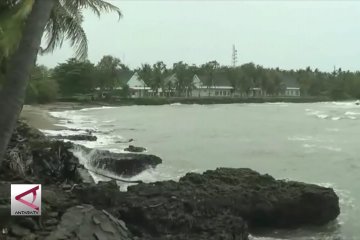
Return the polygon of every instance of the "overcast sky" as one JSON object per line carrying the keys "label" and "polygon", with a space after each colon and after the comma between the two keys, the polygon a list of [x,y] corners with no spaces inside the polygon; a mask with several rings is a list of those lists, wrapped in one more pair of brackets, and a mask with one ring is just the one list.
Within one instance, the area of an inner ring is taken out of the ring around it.
{"label": "overcast sky", "polygon": [[[268,67],[279,67],[285,69],[311,67],[329,71],[335,66],[351,70],[360,70],[360,2],[350,1],[236,1],[177,0],[147,1],[131,0],[126,1],[116,0],[111,2],[120,7],[124,17],[118,22],[116,14],[104,15],[100,19],[89,12],[85,13],[84,27],[89,40],[89,59],[96,64],[104,54],[110,54],[119,58],[126,64],[133,68],[139,66],[143,63],[152,63],[161,60],[170,66],[175,62],[182,61],[192,64],[200,64],[216,59],[222,66],[231,64],[232,45],[235,44],[238,51],[238,64],[252,62]],[[62,48],[53,53],[39,58],[39,63],[52,67],[68,58],[73,56],[73,50],[65,44]]]}

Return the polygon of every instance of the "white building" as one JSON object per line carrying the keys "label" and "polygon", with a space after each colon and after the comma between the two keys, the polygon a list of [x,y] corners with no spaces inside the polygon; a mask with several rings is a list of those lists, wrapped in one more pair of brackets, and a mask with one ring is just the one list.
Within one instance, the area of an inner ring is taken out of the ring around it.
{"label": "white building", "polygon": [[133,98],[137,98],[144,97],[148,96],[149,90],[150,92],[150,87],[147,86],[143,80],[139,77],[138,73],[135,72],[128,82],[127,83],[130,89],[130,96]]}
{"label": "white building", "polygon": [[233,88],[228,80],[224,78],[220,78],[219,76],[214,76],[213,79],[209,79],[208,77],[204,76],[199,76],[195,74],[193,78],[194,88],[191,93],[192,98],[193,97],[222,97],[231,96],[233,89]]}
{"label": "white building", "polygon": [[282,95],[290,97],[300,97],[301,95],[300,85],[299,84],[295,78],[291,77],[284,77],[283,79],[284,89],[282,93]]}

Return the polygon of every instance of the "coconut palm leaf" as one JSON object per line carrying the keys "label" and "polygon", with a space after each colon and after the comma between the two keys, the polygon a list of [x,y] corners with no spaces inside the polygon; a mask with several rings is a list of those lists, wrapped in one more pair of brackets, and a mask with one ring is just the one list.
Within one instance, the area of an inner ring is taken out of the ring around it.
{"label": "coconut palm leaf", "polygon": [[83,21],[83,17],[80,10],[72,11],[68,11],[66,7],[62,6],[60,3],[56,3],[49,20],[45,28],[45,32],[46,46],[40,52],[41,54],[51,52],[58,47],[61,47],[65,39],[69,39],[71,46],[75,47],[75,56],[81,59],[86,59],[88,50],[88,43],[86,35],[81,25]]}
{"label": "coconut palm leaf", "polygon": [[[85,8],[91,9],[96,15],[100,16],[102,12],[116,12],[120,18],[122,15],[118,7],[115,6],[102,0],[57,0],[45,29],[45,47],[40,49],[40,54],[51,52],[55,49],[62,46],[65,39],[69,40],[71,46],[75,48],[75,55],[77,58],[84,59],[87,57],[88,49],[88,41],[84,30],[81,25],[83,21],[83,16],[81,11]],[[9,56],[14,49],[16,48],[20,38],[23,24],[31,10],[34,0],[2,0],[1,4],[0,25],[0,60],[5,57]]]}

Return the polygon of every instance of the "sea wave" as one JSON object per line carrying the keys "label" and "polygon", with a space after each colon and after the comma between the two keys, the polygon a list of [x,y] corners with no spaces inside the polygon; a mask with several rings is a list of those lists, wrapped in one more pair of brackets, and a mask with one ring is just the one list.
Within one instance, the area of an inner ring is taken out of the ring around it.
{"label": "sea wave", "polygon": [[356,115],[360,115],[360,112],[354,112],[348,111],[344,113],[346,114],[344,115],[350,115],[351,116]]}
{"label": "sea wave", "polygon": [[183,104],[179,103],[173,103],[168,105],[172,106],[181,106]]}
{"label": "sea wave", "polygon": [[117,108],[119,107],[111,106],[103,106],[99,107],[95,107],[85,108],[78,110],[83,112],[86,111],[84,112],[89,111],[97,110],[110,109]]}
{"label": "sea wave", "polygon": [[59,135],[66,136],[77,135],[82,134],[86,134],[88,133],[84,130],[75,130],[77,131],[65,129],[63,130],[54,130],[38,129],[42,132],[47,136],[55,136]]}
{"label": "sea wave", "polygon": [[310,136],[295,136],[291,137],[288,137],[288,140],[293,141],[309,141],[314,140],[314,137]]}

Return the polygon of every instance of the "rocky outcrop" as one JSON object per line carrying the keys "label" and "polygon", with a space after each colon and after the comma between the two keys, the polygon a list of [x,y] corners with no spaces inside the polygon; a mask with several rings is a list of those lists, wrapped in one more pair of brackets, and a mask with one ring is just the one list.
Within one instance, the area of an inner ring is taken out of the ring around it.
{"label": "rocky outcrop", "polygon": [[131,145],[128,146],[128,147],[124,149],[125,151],[130,152],[138,153],[141,152],[145,152],[146,150],[146,148],[142,147],[138,147]]}
{"label": "rocky outcrop", "polygon": [[124,154],[114,153],[107,151],[91,149],[68,142],[58,141],[51,141],[40,132],[30,127],[26,124],[18,121],[18,125],[13,135],[2,167],[0,167],[0,179],[10,179],[16,173],[21,176],[34,175],[41,179],[42,182],[47,183],[61,182],[66,181],[70,183],[91,182],[91,176],[79,162],[79,160],[73,153],[73,148],[79,148],[87,153],[93,152],[89,156],[91,165],[95,171],[99,168],[107,170],[117,175],[132,176],[136,175],[150,167],[154,167],[161,163],[161,159],[153,155],[135,154]]}
{"label": "rocky outcrop", "polygon": [[63,139],[75,141],[96,141],[97,139],[97,137],[93,135],[85,134],[78,134],[74,135],[61,135],[51,136],[51,138],[56,139]]}
{"label": "rocky outcrop", "polygon": [[305,183],[276,180],[268,175],[262,175],[250,169],[240,169],[221,168],[201,174],[189,173],[178,181],[167,181],[137,185],[129,187],[126,193],[115,192],[116,184],[104,183],[98,187],[94,185],[75,190],[81,200],[97,206],[110,208],[113,213],[120,215],[134,234],[140,236],[144,239],[168,239],[164,237],[171,236],[169,239],[247,239],[247,223],[250,229],[263,228],[291,228],[306,225],[321,225],[333,220],[340,214],[339,200],[333,189]]}
{"label": "rocky outcrop", "polygon": [[[115,181],[95,183],[85,183],[80,173],[79,162],[70,149],[76,145],[59,141],[50,141],[40,133],[20,124],[12,138],[3,166],[0,169],[0,229],[7,228],[6,239],[123,239],[154,240],[163,239],[180,240],[184,239],[195,240],[216,240],[220,239],[231,240],[248,240],[249,231],[260,228],[291,228],[306,225],[323,225],[335,219],[340,214],[339,201],[333,189],[299,182],[276,180],[268,175],[262,175],[250,169],[238,169],[222,168],[207,171],[202,174],[188,173],[178,181],[166,181],[151,183],[144,183],[129,187],[127,192],[121,192]],[[103,168],[114,173],[124,175],[133,174],[161,163],[161,159],[151,155],[137,154],[120,154],[107,151],[93,150],[82,147],[85,152],[92,156],[91,162],[94,168]],[[10,183],[42,183],[42,218],[14,218],[10,216]],[[83,204],[91,204],[93,207]]]}
{"label": "rocky outcrop", "polygon": [[57,228],[46,237],[45,240],[55,240],[59,239],[80,240],[98,239],[117,240],[129,240],[133,239],[131,234],[126,227],[124,222],[116,218],[109,213],[104,210],[102,211],[96,209],[92,206],[88,205],[80,205],[68,209],[64,214],[61,219],[61,221]]}
{"label": "rocky outcrop", "polygon": [[105,150],[94,149],[90,149],[82,146],[76,146],[87,154],[90,158],[89,163],[93,168],[105,170],[117,175],[126,176],[132,176],[136,175],[149,168],[155,168],[157,165],[162,163],[162,159],[154,155],[143,154],[127,153],[116,153]]}

